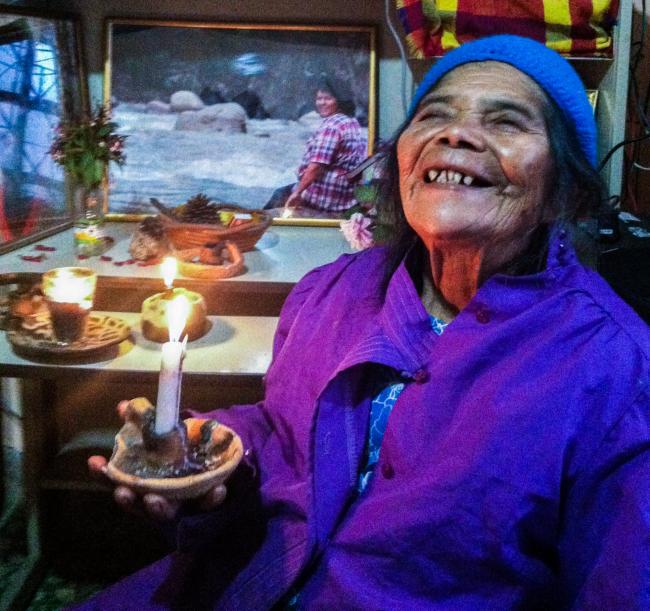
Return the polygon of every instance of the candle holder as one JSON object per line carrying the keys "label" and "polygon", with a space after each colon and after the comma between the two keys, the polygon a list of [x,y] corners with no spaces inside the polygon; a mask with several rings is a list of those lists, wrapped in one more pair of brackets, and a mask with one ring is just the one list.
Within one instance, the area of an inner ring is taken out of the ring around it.
{"label": "candle holder", "polygon": [[42,289],[50,315],[53,334],[60,343],[72,343],[84,337],[88,319],[93,303],[97,277],[93,270],[81,267],[64,267],[50,270],[42,275]]}
{"label": "candle holder", "polygon": [[171,302],[178,297],[185,296],[189,303],[190,310],[181,335],[187,335],[188,341],[192,341],[204,335],[208,329],[207,308],[204,298],[198,293],[182,288],[175,287],[148,297],[143,301],[141,309],[141,318],[142,332],[145,338],[160,343],[166,342],[168,338],[167,310]]}
{"label": "candle holder", "polygon": [[198,497],[224,482],[236,468],[244,454],[241,440],[235,432],[214,420],[188,419],[179,423],[172,431],[158,435],[154,429],[155,410],[146,398],[139,398],[131,401],[127,407],[125,415],[125,424],[116,436],[113,454],[107,466],[107,476],[117,484],[127,486],[140,494],[155,493],[171,499],[179,500]]}

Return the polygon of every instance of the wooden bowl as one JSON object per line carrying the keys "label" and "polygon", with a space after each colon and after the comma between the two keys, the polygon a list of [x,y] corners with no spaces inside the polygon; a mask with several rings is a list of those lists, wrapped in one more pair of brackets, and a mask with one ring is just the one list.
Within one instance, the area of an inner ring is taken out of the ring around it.
{"label": "wooden bowl", "polygon": [[232,212],[236,214],[248,214],[252,216],[252,221],[229,227],[217,224],[188,223],[176,221],[167,216],[161,215],[166,235],[176,250],[184,250],[192,248],[202,247],[222,241],[229,240],[235,243],[241,252],[251,251],[273,220],[271,215],[263,210],[250,210],[230,205],[218,206],[219,211]]}
{"label": "wooden bowl", "polygon": [[139,494],[155,493],[170,499],[180,500],[194,498],[204,495],[212,488],[225,482],[239,464],[243,455],[243,447],[240,437],[230,428],[212,421],[191,418],[184,421],[187,428],[188,442],[198,445],[205,443],[202,439],[202,426],[206,423],[213,424],[211,435],[207,442],[207,452],[211,459],[215,461],[215,465],[197,474],[179,477],[147,478],[137,476],[123,470],[127,454],[133,445],[142,444],[142,429],[136,422],[128,420],[116,436],[113,454],[107,466],[106,474],[115,484],[127,486]]}

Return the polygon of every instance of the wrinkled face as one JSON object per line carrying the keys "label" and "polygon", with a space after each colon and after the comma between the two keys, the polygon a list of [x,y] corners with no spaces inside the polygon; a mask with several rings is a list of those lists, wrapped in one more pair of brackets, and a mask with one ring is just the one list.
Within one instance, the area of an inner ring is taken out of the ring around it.
{"label": "wrinkled face", "polygon": [[317,92],[315,103],[316,109],[320,116],[324,118],[332,115],[336,113],[338,109],[337,99],[328,92],[319,90]]}
{"label": "wrinkled face", "polygon": [[482,62],[463,65],[450,72],[423,99],[410,124],[402,134],[397,145],[400,191],[407,220],[429,248],[448,242],[454,245],[465,243],[471,246],[500,243],[504,263],[527,247],[529,233],[542,221],[552,164],[548,136],[543,114],[546,96],[533,80],[509,65],[497,62]]}

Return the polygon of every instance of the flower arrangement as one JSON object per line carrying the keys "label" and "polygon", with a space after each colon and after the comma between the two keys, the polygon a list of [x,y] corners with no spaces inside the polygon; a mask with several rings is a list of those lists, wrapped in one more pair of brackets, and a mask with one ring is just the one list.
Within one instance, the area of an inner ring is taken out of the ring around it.
{"label": "flower arrangement", "polygon": [[340,222],[340,230],[353,249],[360,250],[369,248],[387,239],[389,234],[389,227],[379,222],[375,203],[379,195],[379,188],[377,183],[372,182],[368,184],[362,184],[355,189],[355,197],[359,203],[347,212],[347,218]]}
{"label": "flower arrangement", "polygon": [[105,166],[110,162],[114,162],[121,167],[125,162],[124,144],[126,136],[116,134],[117,124],[111,120],[110,109],[106,106],[100,106],[94,116],[85,117],[78,122],[63,122],[58,127],[49,152],[55,163],[64,167],[67,173],[74,179],[76,183],[88,189],[94,189],[101,184],[104,174]]}
{"label": "flower arrangement", "polygon": [[354,250],[362,250],[374,246],[375,242],[373,235],[374,223],[374,218],[367,216],[362,212],[353,212],[349,218],[340,222],[340,229],[346,239]]}

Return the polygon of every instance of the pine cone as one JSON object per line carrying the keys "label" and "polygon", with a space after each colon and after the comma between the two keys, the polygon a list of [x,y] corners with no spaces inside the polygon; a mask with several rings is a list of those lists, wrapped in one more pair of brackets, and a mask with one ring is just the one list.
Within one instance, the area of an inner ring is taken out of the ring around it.
{"label": "pine cone", "polygon": [[159,217],[147,217],[139,224],[131,240],[129,247],[129,253],[135,260],[145,261],[149,259],[164,256],[170,249],[169,243],[166,237],[163,224]]}
{"label": "pine cone", "polygon": [[209,198],[203,194],[199,194],[189,199],[182,207],[180,221],[192,223],[218,223],[219,219],[215,204],[210,202]]}
{"label": "pine cone", "polygon": [[164,227],[162,222],[159,217],[155,216],[156,217],[146,217],[140,224],[139,229],[140,231],[156,240],[162,240],[165,234]]}

